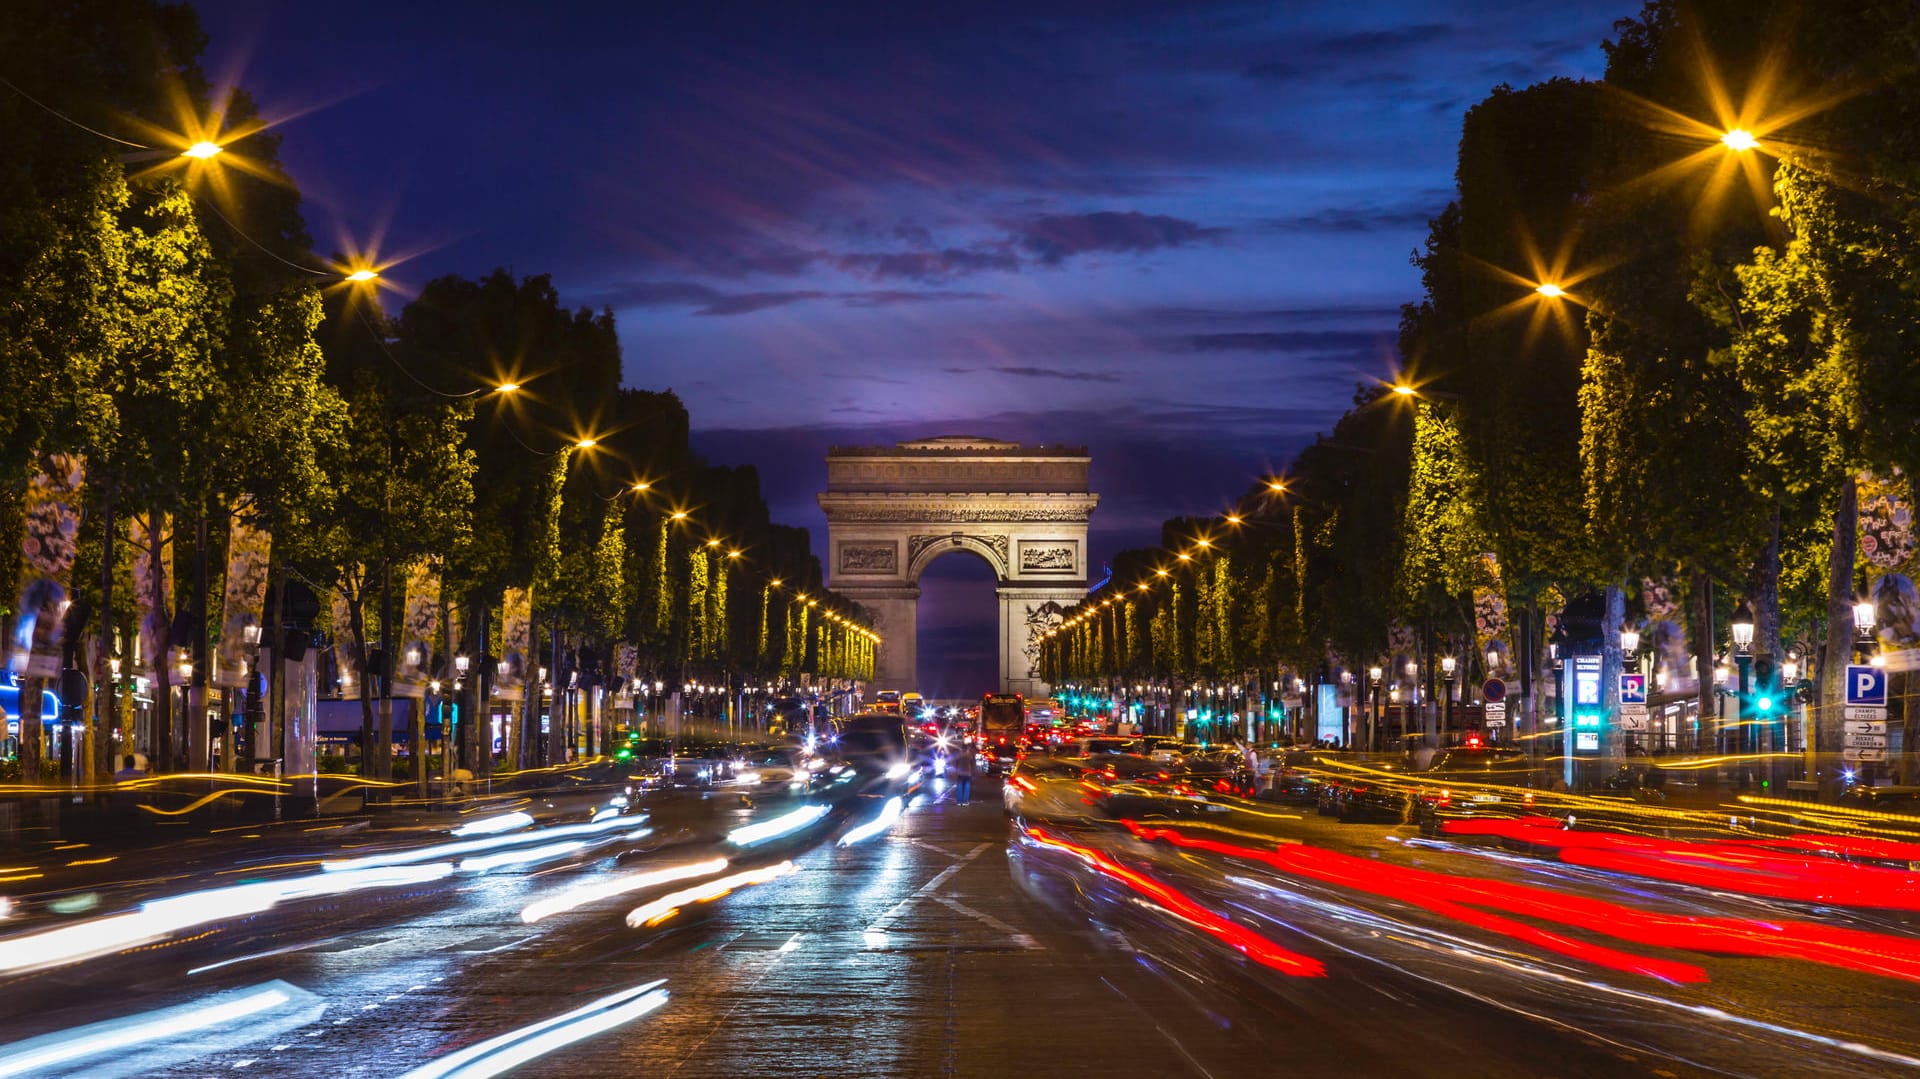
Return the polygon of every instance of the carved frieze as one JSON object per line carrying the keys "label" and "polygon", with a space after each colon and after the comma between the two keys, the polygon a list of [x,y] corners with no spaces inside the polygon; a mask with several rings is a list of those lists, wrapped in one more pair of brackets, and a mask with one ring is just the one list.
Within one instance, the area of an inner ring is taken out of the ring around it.
{"label": "carved frieze", "polygon": [[915,534],[908,538],[908,564],[916,563],[922,553],[932,547],[965,547],[970,543],[986,546],[997,557],[999,565],[1003,567],[1009,564],[1009,538],[1005,535],[984,535],[955,532],[936,534]]}
{"label": "carved frieze", "polygon": [[1020,568],[1024,571],[1073,571],[1076,567],[1076,551],[1072,545],[1022,545]]}
{"label": "carved frieze", "polygon": [[1032,521],[1051,522],[1086,522],[1091,514],[1091,505],[1011,507],[1005,506],[917,506],[889,505],[832,506],[826,510],[831,521],[887,522],[898,521],[973,523]]}
{"label": "carved frieze", "polygon": [[839,571],[845,573],[880,573],[890,574],[898,572],[897,547],[892,543],[868,543],[846,542],[839,546]]}

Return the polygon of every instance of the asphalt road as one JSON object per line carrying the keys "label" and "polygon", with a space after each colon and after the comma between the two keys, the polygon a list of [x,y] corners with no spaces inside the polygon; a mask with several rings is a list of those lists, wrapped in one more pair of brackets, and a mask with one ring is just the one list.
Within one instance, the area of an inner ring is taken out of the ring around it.
{"label": "asphalt road", "polygon": [[[471,1076],[514,1062],[528,1076],[895,1076],[1340,1074],[1370,1076],[1889,1075],[1920,1062],[1920,984],[1881,969],[1880,941],[1913,942],[1908,914],[1798,905],[1568,865],[1382,825],[1343,825],[1283,806],[1246,807],[1177,826],[1178,837],[1136,837],[1115,821],[1062,816],[1010,824],[997,783],[983,780],[970,807],[935,789],[886,831],[847,846],[837,841],[878,814],[879,798],[848,798],[811,826],[749,846],[724,841],[736,828],[776,820],[800,803],[716,798],[655,804],[644,836],[637,817],[613,818],[588,834],[524,833],[503,851],[540,854],[520,864],[481,865],[493,851],[432,856],[449,872],[248,906],[214,890],[317,872],[313,860],[388,859],[449,838],[417,831],[206,841],[188,858],[126,854],[92,893],[63,880],[60,897],[95,896],[92,909],[49,910],[50,893],[19,894],[0,953],[0,1074],[398,1076],[425,1067]],[[1459,882],[1540,889],[1569,903],[1610,903],[1689,926],[1706,919],[1773,926],[1787,940],[1801,923],[1854,932],[1831,957],[1732,956],[1561,924],[1549,910],[1486,918],[1487,901],[1442,901]],[[77,924],[103,942],[116,911],[193,890],[178,925],[137,946],[32,968],[6,965],[22,937]],[[573,889],[721,858],[731,863],[702,877],[652,883],[528,921],[527,906]],[[629,925],[629,912],[676,890],[756,870],[766,878],[705,902],[685,898],[654,924]],[[1653,974],[1621,967],[1622,953],[1674,964]],[[1295,861],[1269,865],[1243,850],[1277,850]]]}

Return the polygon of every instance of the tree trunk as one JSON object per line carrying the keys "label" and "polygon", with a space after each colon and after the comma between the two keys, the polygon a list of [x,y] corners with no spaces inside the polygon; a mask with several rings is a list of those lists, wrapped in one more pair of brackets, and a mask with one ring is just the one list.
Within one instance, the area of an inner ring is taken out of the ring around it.
{"label": "tree trunk", "polygon": [[556,623],[550,630],[550,649],[551,657],[549,669],[553,690],[552,701],[548,709],[547,730],[540,735],[541,756],[540,765],[550,766],[558,762],[560,756],[558,749],[566,729],[566,722],[562,706],[563,698],[560,681],[560,665],[561,650],[560,635]]}
{"label": "tree trunk", "polygon": [[1695,567],[1690,570],[1690,641],[1694,654],[1697,680],[1698,722],[1688,734],[1686,752],[1700,752],[1699,731],[1712,723],[1717,730],[1717,714],[1714,683],[1715,655],[1715,633],[1711,579],[1703,568]]}
{"label": "tree trunk", "polygon": [[261,636],[266,661],[260,668],[264,681],[266,726],[264,751],[284,762],[288,759],[285,702],[286,657],[285,650],[285,601],[287,570],[279,552],[282,546],[276,543],[270,550],[268,603]]}
{"label": "tree trunk", "polygon": [[155,673],[153,731],[154,743],[151,748],[150,767],[156,774],[171,771],[175,768],[175,751],[169,655],[172,649],[170,611],[167,602],[167,576],[162,554],[169,537],[163,536],[160,530],[166,516],[160,510],[150,510],[148,531],[150,576],[152,592],[151,605],[156,623],[155,654],[147,658]]}
{"label": "tree trunk", "polygon": [[380,608],[382,661],[380,675],[380,700],[378,718],[378,776],[383,780],[392,780],[393,704],[391,673],[396,667],[394,621],[392,598],[392,567],[390,558],[383,557]]}
{"label": "tree trunk", "polygon": [[[1602,663],[1601,682],[1603,715],[1619,717],[1621,713],[1619,688],[1624,659],[1620,643],[1620,632],[1625,622],[1624,591],[1620,585],[1610,585],[1605,588],[1602,627]],[[1605,759],[1602,772],[1625,758],[1625,737],[1624,722],[1615,722],[1608,725],[1604,745]],[[1595,779],[1606,779],[1604,774]]]}
{"label": "tree trunk", "polygon": [[18,702],[20,731],[18,756],[22,782],[28,785],[38,784],[42,781],[43,737],[42,711],[44,679],[37,677],[24,677],[19,682]]}
{"label": "tree trunk", "polygon": [[1782,624],[1779,589],[1782,569],[1781,556],[1781,512],[1777,504],[1773,508],[1768,521],[1768,538],[1755,569],[1755,654],[1771,656],[1776,667],[1784,657],[1782,645]]}
{"label": "tree trunk", "polygon": [[88,708],[90,745],[94,747],[95,778],[109,776],[117,769],[110,759],[113,755],[107,748],[110,742],[106,734],[110,717],[116,715],[117,680],[111,675],[109,659],[114,656],[113,575],[115,564],[116,488],[110,477],[104,485],[102,510],[103,536],[98,642],[90,668],[91,682],[102,687]]}
{"label": "tree trunk", "polygon": [[1836,502],[1829,565],[1829,587],[1825,652],[1819,671],[1819,689],[1815,720],[1811,728],[1816,737],[1814,748],[1818,781],[1823,798],[1839,794],[1842,769],[1839,757],[1845,689],[1844,671],[1852,656],[1855,627],[1853,613],[1853,572],[1857,550],[1857,482],[1851,474],[1842,482]]}
{"label": "tree trunk", "polygon": [[374,763],[377,753],[374,744],[376,733],[370,683],[373,675],[368,662],[370,658],[363,610],[364,588],[355,589],[348,595],[349,625],[359,657],[358,692],[362,716],[360,755],[360,775],[364,778],[372,777],[376,771]]}
{"label": "tree trunk", "polygon": [[528,647],[523,657],[525,693],[517,719],[510,719],[510,725],[505,733],[506,746],[505,757],[510,767],[518,771],[527,767],[530,748],[529,733],[538,731],[540,690],[538,672],[537,611],[530,585],[528,607]]}
{"label": "tree trunk", "polygon": [[196,514],[195,524],[193,592],[190,602],[192,639],[188,647],[193,666],[188,693],[187,734],[190,770],[206,770],[210,765],[210,731],[207,715],[207,691],[209,671],[207,643],[206,598],[210,583],[210,553],[208,547],[208,516],[203,505]]}

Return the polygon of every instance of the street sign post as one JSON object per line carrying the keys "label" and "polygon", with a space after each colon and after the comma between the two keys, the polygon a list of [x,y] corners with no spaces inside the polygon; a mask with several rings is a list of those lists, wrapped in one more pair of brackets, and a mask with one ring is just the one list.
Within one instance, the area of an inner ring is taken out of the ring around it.
{"label": "street sign post", "polygon": [[1868,665],[1848,665],[1845,674],[1845,702],[1843,710],[1843,760],[1855,762],[1886,761],[1889,744],[1886,719],[1887,677],[1884,670]]}

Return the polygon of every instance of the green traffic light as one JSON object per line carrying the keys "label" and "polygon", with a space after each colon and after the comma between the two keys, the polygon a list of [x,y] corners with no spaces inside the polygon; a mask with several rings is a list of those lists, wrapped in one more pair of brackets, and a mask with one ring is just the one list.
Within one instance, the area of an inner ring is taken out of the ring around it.
{"label": "green traffic light", "polygon": [[1758,711],[1762,714],[1766,714],[1771,712],[1774,703],[1772,697],[1763,695],[1756,699],[1756,704]]}

